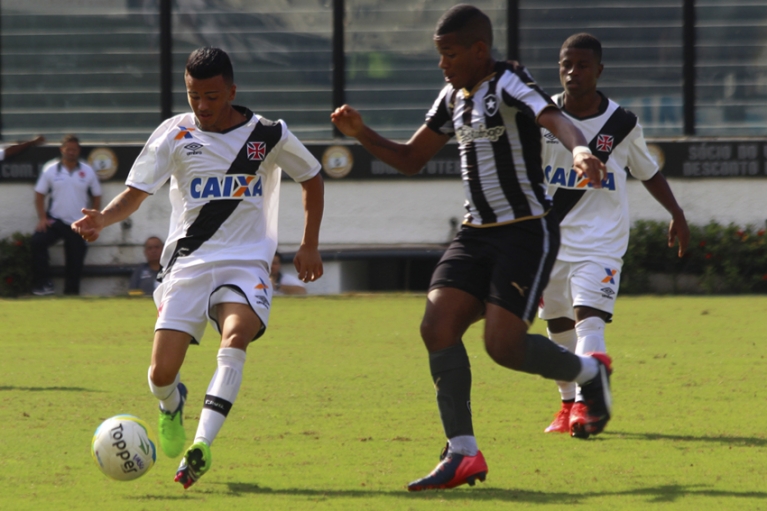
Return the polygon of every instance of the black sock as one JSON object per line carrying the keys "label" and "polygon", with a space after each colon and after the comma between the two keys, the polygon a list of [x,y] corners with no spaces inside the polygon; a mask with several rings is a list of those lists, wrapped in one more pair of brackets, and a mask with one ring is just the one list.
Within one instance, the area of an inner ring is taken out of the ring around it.
{"label": "black sock", "polygon": [[429,354],[430,369],[437,394],[437,402],[446,437],[451,438],[462,435],[473,435],[473,428],[470,403],[471,377],[470,363],[463,343]]}
{"label": "black sock", "polygon": [[553,342],[543,335],[533,334],[528,334],[525,339],[526,347],[525,360],[520,370],[529,373],[541,375],[545,378],[563,381],[574,381],[581,369],[581,363],[579,357],[561,346]]}

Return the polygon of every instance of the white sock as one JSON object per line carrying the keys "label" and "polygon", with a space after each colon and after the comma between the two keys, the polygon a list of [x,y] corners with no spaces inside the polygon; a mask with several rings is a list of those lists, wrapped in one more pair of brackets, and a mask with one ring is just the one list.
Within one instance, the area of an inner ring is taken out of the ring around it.
{"label": "white sock", "polygon": [[218,434],[237,396],[242,379],[242,373],[246,357],[246,352],[236,348],[221,348],[217,355],[218,366],[208,387],[194,442],[202,441],[210,446]]}
{"label": "white sock", "polygon": [[454,453],[469,456],[475,456],[478,451],[477,443],[475,437],[471,435],[460,435],[452,438],[448,440],[449,446],[449,450]]}
{"label": "white sock", "polygon": [[177,387],[180,381],[180,373],[176,375],[175,381],[171,384],[166,386],[156,386],[151,379],[151,366],[148,375],[148,381],[151,392],[160,402],[161,409],[166,411],[175,412],[180,404],[180,394]]}
{"label": "white sock", "polygon": [[598,375],[598,362],[593,357],[589,356],[578,355],[582,365],[581,370],[576,377],[575,382],[580,385],[590,381]]}
{"label": "white sock", "polygon": [[590,317],[576,323],[575,330],[577,333],[577,346],[575,353],[580,355],[591,352],[606,353],[606,348],[604,332],[605,328],[605,323],[603,319],[598,317]]}
{"label": "white sock", "polygon": [[[576,330],[573,329],[562,332],[554,333],[547,329],[549,339],[574,353],[576,349],[578,338],[576,334]],[[574,382],[557,381],[562,401],[570,400],[574,400],[576,396],[576,383]]]}

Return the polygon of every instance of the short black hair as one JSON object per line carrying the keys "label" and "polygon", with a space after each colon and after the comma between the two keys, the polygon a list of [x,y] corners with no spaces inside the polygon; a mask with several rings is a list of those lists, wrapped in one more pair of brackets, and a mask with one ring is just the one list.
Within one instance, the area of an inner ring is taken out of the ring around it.
{"label": "short black hair", "polygon": [[61,143],[62,147],[68,143],[73,142],[79,145],[80,145],[79,139],[76,135],[72,134],[67,134],[62,138]]}
{"label": "short black hair", "polygon": [[234,80],[233,75],[233,68],[228,54],[219,48],[209,47],[203,47],[192,51],[188,58],[185,68],[188,75],[196,79],[206,79],[221,75],[227,84],[232,84]]}
{"label": "short black hair", "polygon": [[458,4],[447,11],[442,15],[437,24],[435,32],[435,36],[440,36],[452,33],[457,34],[462,45],[469,47],[477,41],[483,41],[492,49],[493,37],[492,24],[488,16],[479,9],[473,6],[466,4]]}
{"label": "short black hair", "polygon": [[588,33],[578,33],[567,38],[562,45],[560,51],[567,48],[584,49],[588,49],[592,50],[599,64],[601,63],[602,55],[602,46],[600,41],[594,36]]}

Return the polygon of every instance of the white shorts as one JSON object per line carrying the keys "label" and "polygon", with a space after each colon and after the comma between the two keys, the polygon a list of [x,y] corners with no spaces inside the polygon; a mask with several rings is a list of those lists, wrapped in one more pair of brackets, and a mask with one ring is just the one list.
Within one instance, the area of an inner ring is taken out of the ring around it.
{"label": "white shorts", "polygon": [[167,329],[180,331],[191,334],[193,344],[199,344],[208,321],[220,333],[220,326],[217,319],[216,305],[227,302],[247,304],[262,321],[262,327],[255,338],[262,336],[268,324],[272,292],[268,269],[265,264],[238,262],[224,266],[208,264],[187,268],[173,268],[154,292],[154,300],[159,312],[154,330]]}
{"label": "white shorts", "polygon": [[587,306],[607,313],[612,316],[615,300],[618,294],[620,279],[621,265],[615,261],[605,260],[598,262],[580,262],[574,263],[557,260],[552,270],[548,284],[543,294],[539,311],[539,319],[548,320],[565,317],[575,321],[574,306]]}

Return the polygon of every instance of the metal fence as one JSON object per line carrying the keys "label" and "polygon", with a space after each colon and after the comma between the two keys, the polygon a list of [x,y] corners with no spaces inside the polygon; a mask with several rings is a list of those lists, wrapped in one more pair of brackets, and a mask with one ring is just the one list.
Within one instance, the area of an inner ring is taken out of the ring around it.
{"label": "metal fence", "polygon": [[[282,118],[303,140],[326,141],[336,136],[328,117],[333,106],[345,101],[360,109],[370,125],[391,138],[407,139],[419,125],[443,83],[432,40],[433,27],[441,14],[456,2],[447,0],[46,0],[3,0],[0,10],[0,136],[9,141],[41,133],[52,139],[72,131],[88,142],[142,142],[164,117],[187,110],[182,71],[189,51],[203,45],[222,46],[233,58],[238,101],[269,118]],[[518,57],[549,93],[559,92],[557,61],[560,43],[574,32],[588,31],[602,40],[604,46],[602,90],[638,115],[648,136],[755,136],[767,134],[767,67],[762,56],[767,46],[767,0],[717,0],[478,0],[473,2],[493,20],[496,58]]]}

